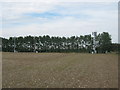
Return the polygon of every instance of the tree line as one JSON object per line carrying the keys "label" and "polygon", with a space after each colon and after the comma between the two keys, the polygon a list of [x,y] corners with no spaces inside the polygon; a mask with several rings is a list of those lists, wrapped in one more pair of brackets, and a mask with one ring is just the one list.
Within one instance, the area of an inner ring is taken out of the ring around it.
{"label": "tree line", "polygon": [[[87,35],[85,35],[66,37],[59,37],[51,36],[51,37],[48,35],[40,36],[36,37],[38,36],[29,36],[31,35],[23,37],[22,36],[18,37],[11,37],[8,39],[4,38],[0,38],[2,39],[2,51],[5,52],[14,52],[14,50],[18,52],[86,52],[91,53],[93,50],[94,43],[93,42],[93,38],[91,34]],[[111,39],[111,34],[110,36],[108,32],[102,32],[104,33],[100,33],[96,36],[95,40],[96,38],[96,49],[97,53],[101,53],[110,52],[114,50],[114,49],[111,47],[116,46],[112,44]]]}

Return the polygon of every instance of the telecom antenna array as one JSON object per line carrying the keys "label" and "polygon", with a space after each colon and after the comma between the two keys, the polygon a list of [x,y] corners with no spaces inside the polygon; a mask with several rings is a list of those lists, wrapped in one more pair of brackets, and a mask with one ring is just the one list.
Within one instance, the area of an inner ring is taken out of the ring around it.
{"label": "telecom antenna array", "polygon": [[37,53],[38,53],[37,49],[36,40],[35,35],[34,38],[34,52]]}
{"label": "telecom antenna array", "polygon": [[93,52],[91,53],[97,53],[96,49],[97,43],[96,42],[97,32],[92,32],[93,38]]}

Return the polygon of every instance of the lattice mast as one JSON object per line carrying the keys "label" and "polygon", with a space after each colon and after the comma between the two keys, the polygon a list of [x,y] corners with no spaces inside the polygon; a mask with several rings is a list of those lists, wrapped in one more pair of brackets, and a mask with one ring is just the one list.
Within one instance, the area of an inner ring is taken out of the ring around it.
{"label": "lattice mast", "polygon": [[38,53],[37,48],[35,36],[34,37],[34,52],[37,53]]}
{"label": "lattice mast", "polygon": [[97,53],[96,49],[97,45],[96,39],[97,35],[97,32],[92,32],[93,38],[93,53]]}

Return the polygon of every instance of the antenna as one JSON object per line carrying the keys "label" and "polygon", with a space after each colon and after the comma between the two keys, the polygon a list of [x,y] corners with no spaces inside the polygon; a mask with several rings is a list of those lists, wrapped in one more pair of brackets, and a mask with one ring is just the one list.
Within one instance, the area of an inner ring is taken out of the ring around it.
{"label": "antenna", "polygon": [[41,48],[40,46],[41,42],[40,41],[40,36],[39,38],[39,42],[38,47],[39,45],[39,52]]}
{"label": "antenna", "polygon": [[39,52],[35,50],[37,49],[35,37],[34,35],[34,52],[37,53]]}
{"label": "antenna", "polygon": [[97,32],[92,32],[93,38],[93,49],[94,53],[97,53],[96,49],[97,43],[96,42]]}

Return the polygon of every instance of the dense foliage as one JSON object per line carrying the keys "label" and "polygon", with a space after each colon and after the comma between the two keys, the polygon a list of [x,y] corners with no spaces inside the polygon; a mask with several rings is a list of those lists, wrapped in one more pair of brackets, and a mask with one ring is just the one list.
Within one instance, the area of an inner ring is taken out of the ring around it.
{"label": "dense foliage", "polygon": [[[16,51],[21,52],[36,52],[34,51],[43,52],[87,52],[91,53],[93,49],[93,37],[90,35],[79,36],[63,37],[53,37],[53,36],[51,37],[47,35],[43,35],[45,36],[33,37],[34,36],[19,37],[11,37],[8,39],[2,38],[2,51],[7,52],[13,52],[15,47],[15,49]],[[108,52],[112,51],[111,45],[112,47],[111,41],[111,37],[108,32],[104,32],[102,33],[97,35],[96,39],[97,43],[98,41],[96,49],[98,53],[105,53],[106,51]]]}

